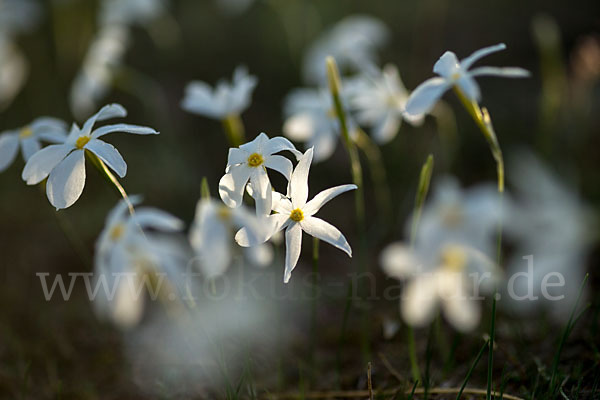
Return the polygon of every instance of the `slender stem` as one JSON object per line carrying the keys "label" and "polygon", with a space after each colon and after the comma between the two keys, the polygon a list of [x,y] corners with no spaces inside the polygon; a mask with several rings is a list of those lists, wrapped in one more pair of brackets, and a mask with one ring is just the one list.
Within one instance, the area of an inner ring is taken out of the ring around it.
{"label": "slender stem", "polygon": [[364,153],[369,163],[369,167],[375,187],[375,194],[381,213],[382,220],[389,221],[392,217],[391,195],[382,155],[380,149],[362,129],[358,128],[355,130],[356,136],[356,144]]}
{"label": "slender stem", "polygon": [[[353,183],[358,187],[355,193],[355,201],[357,225],[357,229],[360,240],[358,270],[359,276],[368,272],[367,261],[367,242],[365,216],[364,191],[363,182],[363,174],[358,151],[356,145],[350,136],[346,119],[346,114],[340,97],[341,85],[339,71],[333,57],[328,57],[326,61],[329,85],[335,111],[339,121],[341,134],[346,149],[350,159]],[[370,330],[367,311],[362,311],[362,321],[361,348],[364,358],[367,362],[370,358],[370,346],[369,342]],[[358,293],[364,292],[359,286]]]}
{"label": "slender stem", "polygon": [[236,114],[231,114],[226,116],[222,121],[224,131],[231,147],[237,147],[244,143],[245,137],[245,131],[243,122],[240,116]]}
{"label": "slender stem", "polygon": [[491,324],[489,336],[490,336],[489,341],[488,361],[487,380],[487,394],[486,396],[487,400],[491,400],[492,396],[492,389],[493,367],[493,354],[494,350],[495,330],[496,308],[496,296],[497,290],[494,290],[494,294],[492,300],[492,307]]}
{"label": "slender stem", "polygon": [[[457,394],[456,400],[460,400],[460,398],[462,394],[465,390],[465,388],[471,376],[473,371],[477,365],[481,358],[485,350],[489,345],[489,340],[484,343],[484,344],[478,353],[469,370],[468,371],[466,376]],[[486,394],[487,396],[487,391]]]}
{"label": "slender stem", "polygon": [[135,215],[134,207],[129,198],[125,190],[118,180],[110,170],[101,159],[100,159],[94,154],[88,151],[84,152],[88,158],[92,163],[102,174],[114,187],[126,203],[128,207],[129,211],[132,216]]}
{"label": "slender stem", "polygon": [[502,152],[499,144],[488,112],[486,108],[482,108],[475,102],[467,98],[460,88],[454,86],[455,93],[480,129],[488,143],[493,156],[497,165],[498,190],[501,194],[504,190],[504,164]]}

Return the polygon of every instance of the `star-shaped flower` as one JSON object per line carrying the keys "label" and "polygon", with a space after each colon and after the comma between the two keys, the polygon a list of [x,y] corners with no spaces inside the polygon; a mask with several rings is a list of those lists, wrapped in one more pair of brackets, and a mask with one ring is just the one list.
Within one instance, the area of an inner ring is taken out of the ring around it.
{"label": "star-shaped flower", "polygon": [[127,165],[115,147],[99,139],[104,135],[115,132],[123,132],[142,135],[153,134],[159,134],[154,129],[137,125],[123,124],[108,125],[93,129],[95,122],[113,118],[126,116],[126,111],[120,104],[111,104],[104,107],[97,113],[88,119],[81,129],[74,123],[69,135],[64,144],[51,145],[34,154],[26,164],[21,177],[30,185],[36,184],[47,178],[47,196],[51,204],[58,209],[68,208],[77,201],[84,189],[86,176],[85,165],[85,150],[89,151],[95,155],[117,174],[121,178],[126,175]]}
{"label": "star-shaped flower", "polygon": [[253,196],[256,202],[256,215],[268,215],[272,209],[272,187],[265,168],[273,169],[284,175],[289,182],[293,168],[292,162],[287,158],[275,154],[285,150],[293,152],[297,157],[301,155],[290,141],[282,137],[269,138],[265,133],[261,133],[252,141],[235,148],[230,148],[227,162],[226,173],[219,182],[219,193],[222,200],[228,207],[235,208],[240,206],[247,183],[250,181],[253,191]]}
{"label": "star-shaped flower", "polygon": [[0,173],[8,168],[15,159],[20,148],[23,158],[26,162],[37,152],[41,149],[41,141],[45,141],[51,143],[63,143],[67,136],[67,128],[66,123],[56,118],[46,117],[41,117],[36,119],[30,124],[18,130],[12,130],[4,132],[0,134]]}
{"label": "star-shaped flower", "polygon": [[530,75],[528,71],[515,67],[478,67],[470,70],[472,65],[480,59],[492,53],[506,49],[506,45],[502,43],[481,49],[476,51],[468,57],[459,61],[454,52],[446,51],[434,65],[433,72],[441,76],[428,79],[416,88],[412,93],[406,104],[406,113],[413,116],[428,113],[443,94],[455,85],[471,101],[479,102],[481,97],[480,89],[474,78],[480,76],[495,76],[513,78],[526,77]]}
{"label": "star-shaped flower", "polygon": [[[303,231],[342,250],[351,257],[353,252],[344,235],[335,227],[327,222],[314,216],[326,203],[344,192],[357,189],[356,185],[351,184],[338,186],[322,191],[311,200],[307,202],[308,196],[308,177],[313,155],[312,147],[301,157],[291,177],[289,189],[289,197],[277,193],[273,206],[275,213],[266,218],[271,228],[270,233],[266,238],[262,238],[261,242],[267,240],[274,234],[285,229],[286,251],[284,282],[288,282],[300,256],[302,237]],[[257,244],[244,228],[236,233],[236,241],[242,246],[253,246]]]}
{"label": "star-shaped flower", "polygon": [[420,125],[423,120],[423,114],[412,117],[404,113],[405,106],[408,99],[409,93],[401,80],[397,69],[394,65],[388,64],[380,71],[375,71],[371,73],[363,73],[353,80],[348,80],[347,89],[350,106],[355,113],[357,122],[372,128],[371,134],[377,143],[384,144],[392,140],[396,135],[400,127],[403,118],[412,125]]}
{"label": "star-shaped flower", "polygon": [[198,81],[193,81],[188,84],[185,90],[185,96],[182,102],[182,108],[186,111],[218,120],[222,120],[231,115],[239,115],[250,106],[252,92],[257,84],[257,78],[248,74],[246,67],[240,66],[235,69],[231,83],[222,80],[218,82],[213,90],[206,82]]}
{"label": "star-shaped flower", "polygon": [[[134,215],[130,215],[127,202],[121,200],[107,216],[106,224],[97,241],[94,259],[97,292],[103,285],[105,297],[100,293],[94,300],[95,309],[102,316],[109,318],[122,327],[134,326],[141,318],[144,307],[144,286],[148,287],[149,274],[153,276],[164,275],[168,281],[158,281],[153,290],[159,291],[177,288],[181,291],[182,284],[181,278],[185,263],[185,256],[175,256],[182,253],[181,248],[163,237],[154,237],[159,233],[173,233],[181,231],[184,225],[181,220],[163,211],[147,207],[138,208]],[[138,197],[129,197],[133,205],[138,204],[142,200]],[[147,232],[146,229],[151,229],[154,233]]]}
{"label": "star-shaped flower", "polygon": [[259,237],[264,237],[266,233],[262,232],[266,229],[259,221],[256,215],[243,206],[232,209],[211,199],[201,199],[197,204],[195,220],[190,231],[190,242],[200,261],[199,266],[206,277],[212,279],[223,274],[231,264],[232,257],[233,233],[244,226],[254,242]]}

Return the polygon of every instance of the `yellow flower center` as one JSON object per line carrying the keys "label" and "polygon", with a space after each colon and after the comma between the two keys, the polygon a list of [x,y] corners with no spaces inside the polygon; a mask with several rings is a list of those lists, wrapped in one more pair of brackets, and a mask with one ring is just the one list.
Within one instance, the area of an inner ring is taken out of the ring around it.
{"label": "yellow flower center", "polygon": [[125,228],[123,224],[118,224],[114,226],[110,232],[109,237],[110,235],[111,240],[116,241],[122,237],[125,231]]}
{"label": "yellow flower center", "polygon": [[77,140],[75,144],[76,148],[80,150],[84,148],[85,145],[89,142],[91,138],[88,136],[80,136]]}
{"label": "yellow flower center", "polygon": [[257,153],[254,153],[249,156],[247,161],[249,166],[252,167],[257,167],[264,163],[264,161],[263,156]]}
{"label": "yellow flower center", "polygon": [[217,213],[218,218],[224,221],[228,221],[231,217],[231,210],[227,207],[220,207]]}
{"label": "yellow flower center", "polygon": [[33,130],[28,126],[23,128],[22,128],[19,134],[19,136],[22,140],[23,139],[27,138],[33,135]]}
{"label": "yellow flower center", "polygon": [[461,74],[457,72],[456,72],[451,75],[451,79],[455,81],[459,79],[461,76]]}
{"label": "yellow flower center", "polygon": [[466,265],[467,261],[467,255],[464,250],[459,247],[455,246],[450,246],[442,251],[441,256],[441,263],[443,268],[450,271],[455,272],[461,272]]}
{"label": "yellow flower center", "polygon": [[296,222],[299,222],[303,220],[305,218],[301,209],[297,208],[298,209],[294,209],[290,214],[290,219]]}
{"label": "yellow flower center", "polygon": [[442,220],[444,225],[449,228],[455,228],[460,225],[464,218],[462,208],[458,205],[452,205],[445,207],[442,211]]}

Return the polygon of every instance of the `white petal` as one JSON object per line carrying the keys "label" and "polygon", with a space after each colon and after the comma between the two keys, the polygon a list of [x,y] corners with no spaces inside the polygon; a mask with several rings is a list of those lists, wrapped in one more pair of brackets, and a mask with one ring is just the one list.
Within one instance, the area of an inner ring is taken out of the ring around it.
{"label": "white petal", "polygon": [[227,164],[229,166],[239,164],[246,163],[249,156],[250,155],[246,152],[238,148],[230,148],[228,153],[228,157]]}
{"label": "white petal", "polygon": [[286,240],[286,256],[285,260],[284,283],[288,283],[291,277],[291,273],[296,266],[300,255],[301,250],[302,236],[302,229],[298,223],[294,223],[287,228],[285,236]]}
{"label": "white petal", "polygon": [[289,216],[281,214],[272,214],[263,219],[259,220],[265,225],[265,229],[261,229],[262,237],[251,229],[253,228],[246,226],[242,227],[235,235],[235,239],[238,244],[243,247],[249,247],[258,245],[267,241],[276,233],[285,228],[290,221]]}
{"label": "white petal", "polygon": [[436,283],[434,277],[430,274],[417,277],[406,285],[404,292],[402,295],[401,312],[404,319],[409,325],[416,327],[421,327],[426,325],[434,318],[437,308],[438,298],[436,290]]}
{"label": "white petal", "polygon": [[143,135],[156,134],[160,133],[152,128],[143,126],[127,124],[114,124],[110,125],[103,126],[95,130],[92,135],[92,138],[98,138],[107,134],[115,132],[119,132]]}
{"label": "white petal", "polygon": [[219,194],[224,203],[229,207],[235,208],[241,205],[244,191],[249,178],[252,171],[249,166],[243,165],[235,166],[230,168],[229,172],[222,177],[219,183]]}
{"label": "white petal", "polygon": [[387,246],[382,252],[380,256],[380,263],[384,271],[388,276],[403,280],[409,277],[409,276],[417,271],[418,263],[413,252],[409,249],[411,248],[399,242],[397,243],[393,243]]}
{"label": "white petal", "polygon": [[27,161],[36,153],[41,150],[41,146],[37,138],[33,136],[26,138],[21,140],[21,149],[24,160]]}
{"label": "white petal", "polygon": [[292,139],[300,142],[304,142],[309,140],[314,134],[315,128],[315,123],[313,118],[310,113],[300,113],[292,116],[287,119],[286,120],[283,127],[283,131],[286,136]]}
{"label": "white petal", "polygon": [[127,169],[127,165],[126,163],[116,148],[110,144],[96,139],[92,139],[86,144],[85,148],[93,153],[97,156],[122,178],[126,175]]}
{"label": "white petal", "polygon": [[128,114],[124,107],[119,104],[114,103],[112,104],[106,105],[102,108],[85,122],[82,128],[82,133],[87,136],[90,133],[95,122],[118,117],[124,117]]}
{"label": "white petal", "polygon": [[246,248],[245,254],[246,258],[249,262],[255,266],[263,268],[270,265],[273,261],[274,254],[272,245],[267,244],[263,244],[252,247]]}
{"label": "white petal", "polygon": [[405,106],[405,112],[409,115],[414,116],[428,113],[443,94],[451,85],[448,81],[443,78],[435,77],[427,80],[417,87],[411,94]]}
{"label": "white petal", "polygon": [[304,218],[300,223],[303,230],[310,235],[328,243],[347,253],[351,258],[352,254],[352,250],[345,237],[337,228],[325,221],[316,217],[309,217]]}
{"label": "white petal", "polygon": [[277,153],[285,150],[293,152],[298,159],[302,155],[289,140],[280,136],[272,138],[264,145],[263,152],[265,155],[269,155]]}
{"label": "white petal", "polygon": [[85,158],[83,150],[75,150],[56,166],[50,174],[47,183],[47,196],[51,204],[58,209],[68,208],[77,201],[84,189],[86,176],[85,165]]}
{"label": "white petal", "polygon": [[257,167],[250,177],[256,206],[256,214],[260,216],[265,216],[270,214],[272,209],[272,187],[265,169],[261,167]]}
{"label": "white petal", "polygon": [[278,155],[271,155],[266,158],[264,163],[266,167],[273,169],[281,173],[288,181],[291,179],[291,175],[293,170],[293,166],[292,162],[288,159],[282,156]]}
{"label": "white petal", "polygon": [[292,175],[290,182],[291,195],[292,203],[294,208],[303,208],[306,203],[308,196],[308,176],[313,156],[313,148],[309,148],[299,161]]}
{"label": "white petal", "polygon": [[5,133],[0,136],[0,172],[6,170],[12,163],[16,157],[18,152],[19,144],[19,137],[18,133]]}
{"label": "white petal", "polygon": [[223,274],[229,266],[231,261],[230,233],[226,226],[223,224],[217,215],[212,214],[202,219],[201,225],[194,224],[191,233],[191,243],[200,260],[200,266],[202,271],[207,278],[211,279]]}
{"label": "white petal", "polygon": [[336,147],[338,141],[338,137],[334,132],[330,131],[326,132],[322,131],[317,133],[309,142],[309,146],[314,147],[314,161],[315,163],[323,161],[329,158],[333,153]]}
{"label": "white petal", "polygon": [[516,67],[484,67],[475,68],[469,71],[470,76],[495,76],[511,78],[519,78],[528,77],[531,75],[530,72],[524,69]]}
{"label": "white petal", "polygon": [[479,305],[476,300],[470,299],[467,291],[465,290],[469,283],[465,281],[462,273],[439,273],[437,276],[439,289],[438,290],[441,295],[442,307],[445,316],[452,325],[458,330],[464,332],[472,331],[479,324],[480,314]]}
{"label": "white petal", "polygon": [[499,44],[483,48],[476,51],[466,58],[460,61],[461,66],[464,70],[468,70],[475,62],[484,57],[492,53],[500,51],[505,49],[507,47],[503,42]]}
{"label": "white petal", "polygon": [[318,194],[312,199],[303,207],[303,211],[305,215],[311,216],[317,213],[320,209],[323,206],[331,200],[339,195],[348,191],[357,189],[357,186],[353,184],[348,184],[346,185],[342,185],[327,189],[323,191]]}
{"label": "white petal", "polygon": [[446,51],[437,61],[434,66],[433,72],[444,77],[448,77],[454,73],[459,67],[459,62],[455,54],[450,51]]}
{"label": "white petal", "polygon": [[168,213],[158,209],[152,208],[144,207],[136,209],[135,215],[132,219],[142,228],[149,228],[166,231],[179,231],[183,229],[184,225],[184,222]]}
{"label": "white petal", "polygon": [[262,131],[257,137],[250,142],[244,144],[239,146],[240,149],[245,151],[249,154],[256,153],[263,154],[263,149],[265,145],[269,140],[269,137]]}
{"label": "white petal", "polygon": [[481,93],[479,87],[477,83],[473,78],[468,75],[463,75],[457,80],[456,84],[462,91],[466,96],[468,98],[475,102],[479,102],[481,98]]}
{"label": "white petal", "polygon": [[26,164],[22,174],[22,179],[29,185],[37,184],[47,177],[50,173],[74,148],[68,145],[58,144],[56,145],[51,145],[44,148],[32,156]]}
{"label": "white petal", "polygon": [[378,144],[382,145],[390,142],[397,134],[401,124],[401,116],[395,111],[388,111],[381,121],[375,126],[372,133],[373,137]]}

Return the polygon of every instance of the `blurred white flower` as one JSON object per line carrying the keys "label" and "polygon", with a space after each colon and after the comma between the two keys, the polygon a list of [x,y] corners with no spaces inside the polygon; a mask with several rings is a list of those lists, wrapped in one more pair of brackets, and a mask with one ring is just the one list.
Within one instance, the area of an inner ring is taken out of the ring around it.
{"label": "blurred white flower", "polygon": [[151,22],[159,16],[165,13],[166,5],[166,0],[102,0],[99,19],[101,25],[129,25],[137,23],[143,25]]}
{"label": "blurred white flower", "polygon": [[350,68],[361,70],[372,68],[376,65],[376,50],[381,47],[387,42],[389,35],[389,29],[378,19],[365,15],[353,15],[345,18],[321,35],[306,51],[303,62],[303,76],[306,83],[312,84],[325,85],[327,81],[325,60],[327,56],[333,56],[341,69]]}
{"label": "blurred white flower", "polygon": [[10,38],[0,35],[0,110],[5,109],[20,91],[24,84],[28,74],[29,67],[26,60],[20,51],[13,43]]}
{"label": "blurred white flower", "polygon": [[186,111],[218,120],[222,120],[231,115],[239,115],[250,106],[252,93],[258,82],[256,77],[248,74],[247,68],[239,66],[234,70],[233,79],[231,83],[222,80],[217,83],[214,89],[209,86],[206,82],[200,81],[193,81],[188,84],[185,90],[185,94],[182,104],[182,108]]}
{"label": "blurred white flower", "polygon": [[129,38],[129,32],[126,27],[114,25],[104,27],[97,33],[88,49],[82,66],[72,84],[69,100],[71,110],[76,117],[80,119],[97,109],[98,104],[107,94],[115,78],[115,74],[122,63],[125,52],[128,46]]}
{"label": "blurred white flower", "polygon": [[68,208],[75,203],[83,191],[86,177],[85,164],[85,150],[92,152],[121,178],[126,175],[127,165],[115,147],[99,139],[104,135],[115,132],[123,132],[142,135],[153,134],[159,134],[154,129],[137,125],[123,124],[106,125],[93,130],[95,122],[118,117],[124,117],[128,113],[120,104],[111,104],[104,107],[86,121],[81,129],[74,123],[64,144],[51,145],[34,154],[26,164],[21,177],[30,185],[36,184],[47,178],[46,189],[48,198],[51,204],[58,209]]}
{"label": "blurred white flower", "polygon": [[[339,122],[330,93],[323,89],[316,89],[303,88],[293,90],[286,98],[284,104],[284,113],[286,118],[283,128],[284,135],[292,140],[305,143],[305,148],[314,148],[314,161],[319,162],[328,159],[333,153],[337,145],[340,135],[340,129]],[[350,134],[354,135],[354,123],[348,114],[346,118]]]}
{"label": "blurred white flower", "polygon": [[506,49],[506,45],[502,43],[481,49],[476,51],[468,57],[459,61],[454,52],[446,51],[434,65],[433,72],[441,76],[428,79],[416,88],[412,93],[406,104],[406,114],[415,116],[428,113],[443,94],[449,89],[454,86],[458,87],[465,96],[472,101],[479,102],[481,97],[480,89],[474,78],[478,76],[495,76],[513,78],[526,77],[530,75],[528,71],[515,67],[478,67],[470,70],[471,66],[480,59],[492,53]]}
{"label": "blurred white flower", "polygon": [[[199,266],[204,275],[209,279],[213,279],[223,274],[231,264],[234,242],[233,238],[234,232],[244,227],[253,242],[266,235],[266,228],[253,213],[244,206],[232,209],[211,199],[201,199],[197,205],[195,219],[190,231],[190,240],[192,247],[199,258]],[[264,263],[270,262],[268,254],[260,253],[268,250],[264,248],[256,253],[248,253],[249,261],[256,265],[260,266]]]}
{"label": "blurred white flower", "polygon": [[288,159],[275,153],[288,150],[298,157],[301,155],[290,141],[282,137],[269,138],[265,133],[261,133],[252,141],[235,148],[230,148],[225,175],[221,179],[219,183],[219,193],[221,198],[226,205],[233,208],[239,207],[242,203],[243,196],[247,183],[251,183],[256,206],[256,215],[269,215],[272,209],[272,187],[267,173],[266,168],[274,169],[282,174],[289,182],[293,168],[293,163]]}
{"label": "blurred white flower", "polygon": [[[559,273],[564,279],[564,286],[545,290],[553,297],[564,297],[559,301],[548,302],[552,314],[560,320],[566,319],[574,307],[580,287],[585,275],[586,258],[589,253],[596,226],[595,217],[588,205],[584,203],[573,189],[568,187],[531,153],[520,151],[511,164],[511,181],[515,188],[516,200],[508,219],[505,231],[510,238],[515,241],[516,248],[508,264],[509,276],[522,276],[514,279],[512,287],[517,296],[531,295],[542,300],[553,300],[543,295],[543,280],[548,280],[556,284]],[[530,311],[540,304],[540,301],[517,301],[513,302],[514,310],[521,312]],[[528,271],[530,267],[526,256],[532,256],[532,270]],[[531,273],[530,280],[523,275]],[[554,275],[552,279],[546,277]]]}
{"label": "blurred white flower", "polygon": [[[109,318],[124,329],[137,324],[142,317],[145,299],[144,287],[149,290],[153,290],[152,297],[162,290],[182,290],[181,278],[185,264],[185,254],[175,241],[167,241],[164,237],[156,238],[157,233],[144,232],[148,228],[154,231],[171,233],[183,230],[183,222],[167,213],[153,208],[138,208],[134,215],[129,214],[127,203],[123,200],[107,215],[106,224],[97,241],[94,259],[97,296],[94,300],[95,311],[101,316]],[[130,199],[134,205],[141,201],[137,196]],[[104,296],[99,290],[104,285]]]}
{"label": "blurred white flower", "polygon": [[[308,176],[313,156],[313,149],[311,148],[301,157],[291,177],[289,188],[289,198],[277,193],[277,201],[272,202],[275,213],[266,218],[270,231],[269,235],[265,238],[258,237],[259,241],[267,240],[271,235],[285,229],[286,249],[286,254],[284,278],[284,283],[288,282],[300,256],[302,236],[303,231],[342,250],[351,257],[352,251],[346,239],[338,229],[325,221],[314,216],[320,209],[324,205],[337,196],[347,191],[357,189],[356,185],[342,185],[325,190],[316,195],[313,199],[307,202],[308,196]],[[244,227],[235,236],[236,241],[242,246],[246,247],[256,245],[256,238]]]}
{"label": "blurred white flower", "polygon": [[355,113],[357,122],[371,128],[374,140],[379,144],[384,144],[392,140],[396,135],[400,127],[403,118],[413,125],[420,125],[423,120],[423,115],[411,116],[404,114],[404,110],[409,94],[400,78],[397,68],[389,63],[380,71],[366,72],[353,79],[347,80],[346,84],[350,107]]}
{"label": "blurred white flower", "polygon": [[[388,276],[409,281],[402,295],[401,310],[402,316],[407,323],[414,326],[424,326],[433,319],[440,304],[448,321],[460,331],[469,331],[477,326],[480,316],[480,308],[476,298],[480,288],[486,291],[493,289],[495,283],[501,276],[500,270],[489,257],[494,251],[494,239],[500,216],[500,205],[497,193],[492,185],[479,187],[463,192],[455,181],[448,178],[442,181],[438,186],[431,203],[424,208],[420,225],[412,249],[401,243],[392,243],[381,254],[381,265]],[[412,224],[407,224],[408,231]],[[474,284],[477,288],[474,294]]]}
{"label": "blurred white flower", "polygon": [[7,131],[0,134],[0,173],[8,168],[15,159],[20,148],[23,158],[27,163],[31,156],[40,150],[42,141],[53,143],[63,143],[67,136],[67,126],[65,122],[56,118],[46,117],[41,117],[36,119],[30,124],[20,129]]}

